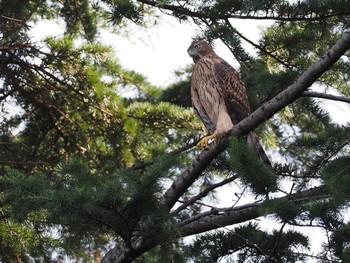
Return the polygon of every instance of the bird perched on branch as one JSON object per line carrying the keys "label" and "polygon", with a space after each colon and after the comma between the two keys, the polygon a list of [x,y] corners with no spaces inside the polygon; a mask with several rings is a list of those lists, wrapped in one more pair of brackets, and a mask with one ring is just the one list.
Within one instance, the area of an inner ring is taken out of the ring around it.
{"label": "bird perched on branch", "polygon": [[[201,139],[197,146],[202,149],[209,149],[211,140],[216,143],[218,138],[224,135],[233,128],[233,126],[250,114],[250,107],[245,86],[239,75],[233,67],[215,53],[211,45],[206,41],[202,39],[195,39],[187,50],[189,55],[191,56],[195,64],[193,70],[191,89],[191,95],[193,107],[196,114],[201,120],[210,134]],[[263,149],[255,132],[251,131],[247,136],[247,142],[257,153],[264,163],[270,163]]]}

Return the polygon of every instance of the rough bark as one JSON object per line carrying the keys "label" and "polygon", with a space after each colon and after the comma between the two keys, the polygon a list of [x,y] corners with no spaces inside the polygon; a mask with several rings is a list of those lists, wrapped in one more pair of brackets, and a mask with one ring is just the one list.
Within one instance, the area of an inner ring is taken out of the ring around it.
{"label": "rough bark", "polygon": [[[255,128],[301,96],[304,91],[309,87],[343,55],[350,47],[350,33],[346,32],[341,39],[337,41],[333,47],[301,76],[290,86],[285,90],[260,107],[250,115],[239,123],[232,129],[230,134],[236,136],[242,136]],[[249,204],[241,207],[234,207],[230,209],[219,209],[199,215],[182,223],[180,230],[181,235],[184,236],[205,232],[210,230],[256,218],[262,215],[260,208],[261,204]],[[193,183],[218,155],[225,150],[225,142],[223,141],[209,151],[203,152],[196,159],[189,168],[184,171],[173,183],[165,193],[161,199],[160,204],[164,206],[170,211],[175,204]],[[146,240],[146,237],[142,242],[138,242],[129,247],[121,245],[110,250],[102,260],[103,263],[114,263],[131,262],[137,257],[157,245],[156,240]],[[318,197],[322,196],[322,186],[310,189],[295,194],[282,197],[288,200],[301,202],[301,200],[306,201],[313,197]]]}
{"label": "rough bark", "polygon": [[[262,204],[264,203],[253,203],[235,207],[217,209],[213,209],[212,211],[196,215],[196,219],[189,222],[185,222],[183,226],[179,230],[182,236],[183,237],[204,232],[222,227],[239,223],[245,222],[252,219],[255,219],[263,215]],[[276,199],[282,199],[289,200],[292,202],[306,202],[312,199],[316,199],[325,197],[325,190],[323,186],[313,188],[309,189],[296,193],[289,195],[284,196]]]}

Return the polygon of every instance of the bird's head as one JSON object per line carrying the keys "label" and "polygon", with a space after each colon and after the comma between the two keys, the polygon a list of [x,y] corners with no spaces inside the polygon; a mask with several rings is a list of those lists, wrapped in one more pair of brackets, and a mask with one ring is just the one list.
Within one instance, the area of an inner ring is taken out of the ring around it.
{"label": "bird's head", "polygon": [[196,62],[204,56],[205,56],[208,54],[213,52],[213,49],[211,45],[206,41],[202,39],[198,39],[200,40],[194,40],[190,46],[187,51],[190,57]]}

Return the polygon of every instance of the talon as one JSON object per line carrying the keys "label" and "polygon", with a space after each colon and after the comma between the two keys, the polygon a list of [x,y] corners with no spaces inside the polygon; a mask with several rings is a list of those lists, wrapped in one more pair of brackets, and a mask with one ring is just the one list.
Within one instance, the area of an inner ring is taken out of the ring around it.
{"label": "talon", "polygon": [[201,149],[202,150],[209,150],[210,148],[210,140],[212,140],[215,145],[217,142],[217,136],[215,135],[204,136],[197,144],[197,147]]}

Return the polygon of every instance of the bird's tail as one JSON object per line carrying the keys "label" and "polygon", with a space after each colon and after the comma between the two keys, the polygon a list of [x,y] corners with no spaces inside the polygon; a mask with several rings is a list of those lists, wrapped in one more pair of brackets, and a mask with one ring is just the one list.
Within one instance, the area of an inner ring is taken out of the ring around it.
{"label": "bird's tail", "polygon": [[271,163],[266,154],[261,144],[257,135],[253,130],[252,132],[248,133],[247,138],[247,143],[251,148],[255,150],[259,157],[263,162],[263,163],[269,167],[272,167]]}

